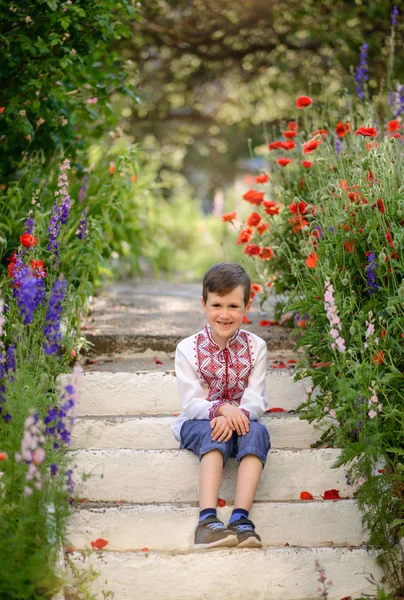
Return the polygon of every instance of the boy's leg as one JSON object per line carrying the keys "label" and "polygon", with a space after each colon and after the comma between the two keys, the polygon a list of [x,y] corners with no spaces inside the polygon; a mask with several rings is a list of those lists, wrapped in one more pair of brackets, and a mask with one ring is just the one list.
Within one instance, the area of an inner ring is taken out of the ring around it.
{"label": "boy's leg", "polygon": [[270,442],[269,435],[265,427],[260,423],[253,421],[250,424],[250,430],[245,436],[238,436],[237,444],[238,450],[236,457],[239,463],[234,509],[229,522],[229,528],[236,532],[238,537],[238,547],[259,547],[263,545],[260,538],[255,532],[255,527],[252,521],[247,518],[254,500],[257,489],[265,461],[270,448]]}
{"label": "boy's leg", "polygon": [[223,454],[218,448],[203,455],[200,463],[199,486],[199,499],[200,511],[210,508],[216,508],[220,487],[223,468]]}

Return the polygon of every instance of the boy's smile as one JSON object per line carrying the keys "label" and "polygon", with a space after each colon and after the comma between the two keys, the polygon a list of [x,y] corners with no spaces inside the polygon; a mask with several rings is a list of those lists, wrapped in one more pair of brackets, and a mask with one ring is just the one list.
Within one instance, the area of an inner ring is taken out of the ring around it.
{"label": "boy's smile", "polygon": [[212,338],[221,348],[225,347],[228,341],[242,325],[244,315],[248,312],[251,304],[251,299],[245,307],[244,300],[244,289],[241,284],[225,295],[221,296],[213,292],[208,292],[206,304],[202,298],[202,303],[211,331]]}

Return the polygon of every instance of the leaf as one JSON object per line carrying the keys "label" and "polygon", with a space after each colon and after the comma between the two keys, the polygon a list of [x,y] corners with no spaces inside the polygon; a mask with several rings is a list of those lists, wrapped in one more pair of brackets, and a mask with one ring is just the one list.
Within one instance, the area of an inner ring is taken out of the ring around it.
{"label": "leaf", "polygon": [[47,0],[47,2],[46,2],[48,6],[51,10],[56,11],[57,9],[57,0]]}
{"label": "leaf", "polygon": [[404,456],[404,449],[398,448],[389,447],[388,449],[387,447],[385,451],[388,453],[390,452],[391,453],[397,454],[401,456]]}

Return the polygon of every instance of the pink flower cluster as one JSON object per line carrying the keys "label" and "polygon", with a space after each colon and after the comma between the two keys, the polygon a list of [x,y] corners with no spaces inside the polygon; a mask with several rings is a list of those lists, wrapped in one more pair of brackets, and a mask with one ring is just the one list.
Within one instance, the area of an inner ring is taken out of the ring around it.
{"label": "pink flower cluster", "polygon": [[55,197],[62,196],[68,196],[68,190],[67,186],[68,180],[68,175],[64,171],[70,170],[70,163],[69,159],[65,159],[60,167],[60,173],[58,177],[58,187],[59,189],[54,192]]}
{"label": "pink flower cluster", "polygon": [[381,413],[383,406],[379,401],[376,391],[375,386],[375,382],[372,382],[372,387],[371,385],[368,389],[372,392],[372,396],[370,398],[368,402],[368,406],[370,410],[368,411],[368,415],[370,419],[374,419],[377,415],[377,413],[375,409],[375,405],[377,405],[377,409]]}
{"label": "pink flower cluster", "polygon": [[[24,426],[24,432],[21,447],[21,452],[15,454],[15,459],[19,464],[23,459],[29,466],[25,478],[26,482],[33,482],[31,485],[40,491],[42,487],[41,473],[38,467],[44,462],[46,454],[42,446],[45,442],[45,437],[38,422],[38,415],[36,414],[26,418]],[[27,484],[24,488],[24,496],[32,495],[33,489]]]}
{"label": "pink flower cluster", "polygon": [[329,322],[331,327],[330,334],[334,341],[331,344],[332,351],[338,348],[339,352],[344,352],[346,349],[345,341],[340,334],[342,327],[341,321],[338,315],[338,310],[336,307],[333,294],[334,290],[333,286],[328,278],[325,283],[324,304]]}

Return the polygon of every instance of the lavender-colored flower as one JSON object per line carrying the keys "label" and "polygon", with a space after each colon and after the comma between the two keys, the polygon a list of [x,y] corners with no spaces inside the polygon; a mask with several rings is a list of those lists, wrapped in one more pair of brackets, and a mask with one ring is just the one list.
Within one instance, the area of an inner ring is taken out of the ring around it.
{"label": "lavender-colored flower", "polygon": [[55,463],[51,463],[50,468],[50,472],[52,476],[56,475],[58,471],[58,465]]}
{"label": "lavender-colored flower", "polygon": [[6,413],[2,415],[2,417],[5,422],[5,423],[9,423],[10,420],[12,420],[12,418],[10,414],[8,413]]}
{"label": "lavender-colored flower", "polygon": [[342,146],[341,141],[337,138],[335,141],[335,153],[337,157],[339,157],[341,150]]}
{"label": "lavender-colored flower", "polygon": [[364,99],[365,96],[364,91],[364,82],[368,80],[368,69],[367,60],[368,46],[364,41],[361,47],[360,58],[359,66],[357,67],[355,80],[357,84],[356,88],[359,98]]}
{"label": "lavender-colored flower", "polygon": [[28,266],[23,265],[19,271],[19,286],[15,288],[13,292],[17,302],[23,322],[26,325],[32,323],[34,312],[38,305],[38,286],[37,288],[38,281],[32,274]]}
{"label": "lavender-colored flower", "polygon": [[89,209],[85,208],[82,213],[81,219],[77,231],[76,229],[76,234],[77,238],[81,240],[85,238],[88,234],[88,219],[86,215],[87,215],[88,210]]}
{"label": "lavender-colored flower", "polygon": [[33,218],[29,217],[28,217],[25,222],[25,233],[27,234],[31,234],[31,236],[34,232],[35,226],[35,221]]}
{"label": "lavender-colored flower", "polygon": [[396,27],[397,25],[397,18],[399,14],[399,11],[396,5],[395,7],[394,5],[393,10],[391,16],[392,27]]}
{"label": "lavender-colored flower", "polygon": [[334,234],[335,233],[335,229],[331,226],[330,227],[329,225],[328,230],[331,234]]}
{"label": "lavender-colored flower", "polygon": [[7,354],[5,368],[6,372],[8,373],[11,371],[15,372],[16,370],[16,365],[15,344],[9,344],[8,348],[7,349]]}
{"label": "lavender-colored flower", "polygon": [[54,253],[55,256],[58,257],[58,253],[59,247],[57,240],[59,234],[60,226],[60,218],[61,210],[59,204],[55,202],[51,210],[51,217],[50,222],[48,227],[49,239],[47,250]]}
{"label": "lavender-colored flower", "polygon": [[54,354],[58,351],[62,336],[60,329],[60,322],[62,311],[62,305],[66,291],[66,280],[58,278],[55,282],[51,291],[44,330],[46,340],[43,345],[45,353],[49,355]]}
{"label": "lavender-colored flower", "polygon": [[80,202],[83,202],[86,196],[88,187],[88,177],[84,177],[82,186],[80,189],[78,197]]}
{"label": "lavender-colored flower", "polygon": [[68,220],[70,212],[70,197],[69,195],[65,195],[64,199],[60,207],[60,221],[62,224],[66,224]]}
{"label": "lavender-colored flower", "polygon": [[72,476],[73,472],[70,468],[69,470],[66,471],[66,484],[67,490],[69,493],[73,493],[74,491],[74,484]]}
{"label": "lavender-colored flower", "polygon": [[377,279],[376,270],[377,266],[374,252],[370,252],[367,258],[369,264],[367,265],[366,269],[366,273],[367,283],[369,295],[373,295],[379,288],[379,286],[377,283]]}
{"label": "lavender-colored flower", "polygon": [[318,224],[315,228],[316,231],[317,229],[318,235],[320,239],[324,237],[323,231],[322,230],[320,226]]}

